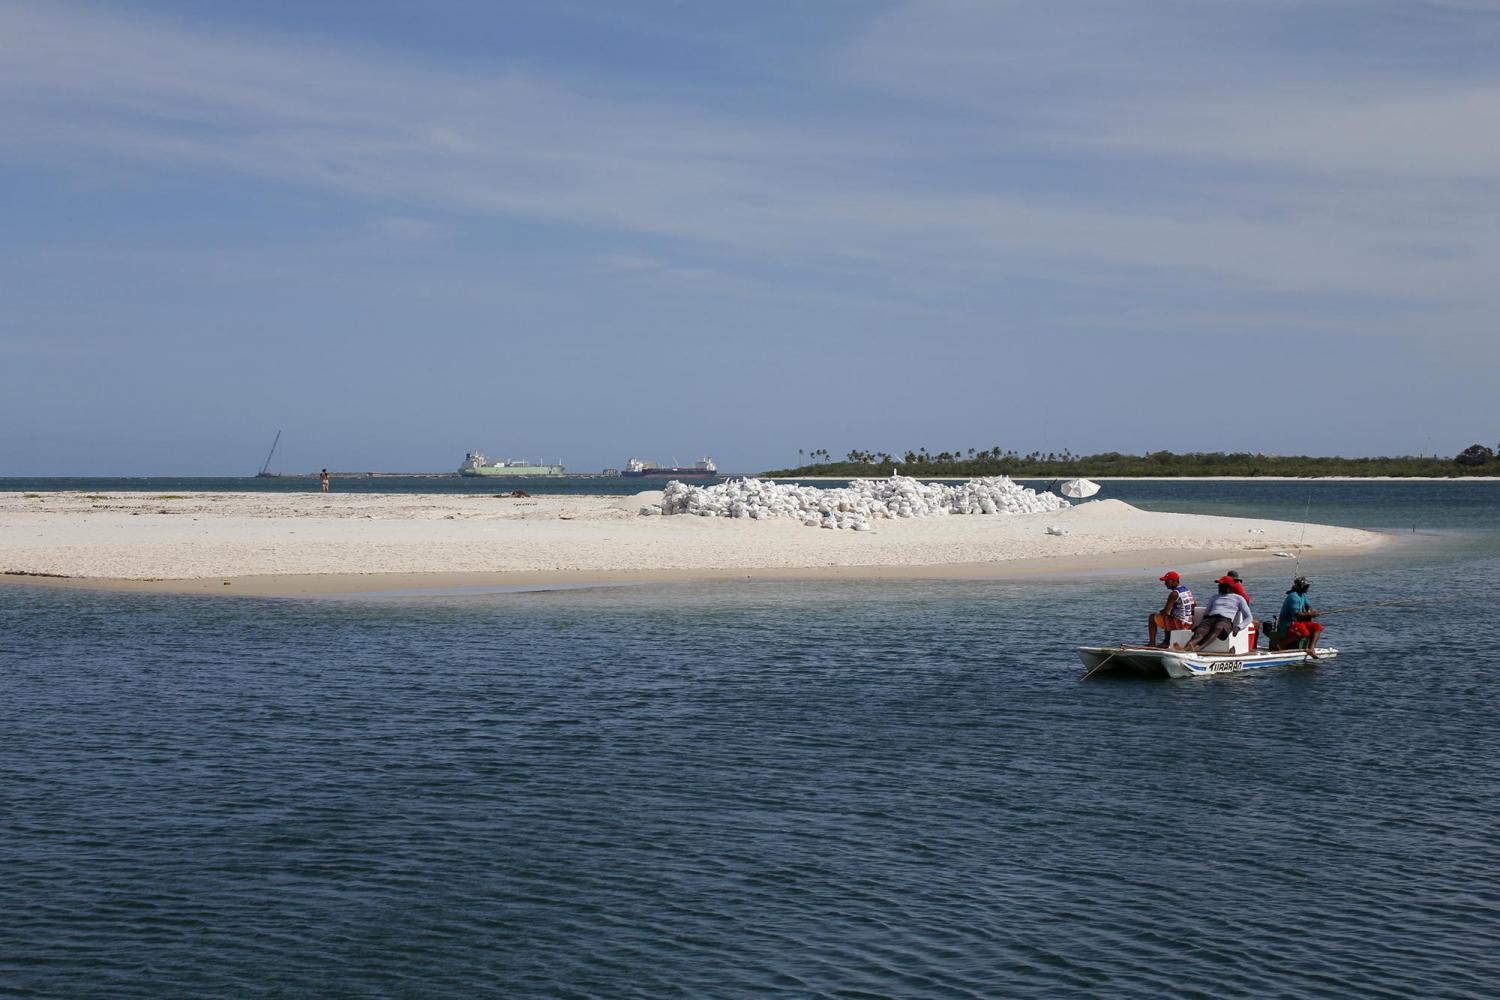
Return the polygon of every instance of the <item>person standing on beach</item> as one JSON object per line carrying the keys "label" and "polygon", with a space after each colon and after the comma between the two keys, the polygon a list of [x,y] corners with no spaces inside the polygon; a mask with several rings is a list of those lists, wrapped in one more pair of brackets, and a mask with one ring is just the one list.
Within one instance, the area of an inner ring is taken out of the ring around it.
{"label": "person standing on beach", "polygon": [[321,472],[319,478],[320,492],[329,494],[331,481],[329,471],[325,467]]}

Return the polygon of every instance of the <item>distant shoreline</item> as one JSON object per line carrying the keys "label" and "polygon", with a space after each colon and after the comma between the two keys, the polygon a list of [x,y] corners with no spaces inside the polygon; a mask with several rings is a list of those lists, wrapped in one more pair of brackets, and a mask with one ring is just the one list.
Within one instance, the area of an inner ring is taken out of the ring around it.
{"label": "distant shoreline", "polygon": [[[1084,478],[1097,482],[1346,482],[1500,482],[1500,476],[1223,476],[1168,475],[1164,476],[1016,475],[996,473],[988,475],[1007,475],[1014,481],[1045,482]],[[254,480],[258,477],[160,475],[155,476],[0,476],[0,492],[76,492],[80,488],[75,485],[53,487],[38,485],[52,480],[73,484],[92,481],[112,482],[108,489],[118,492],[137,492],[132,488],[118,485],[123,482],[140,482],[140,493],[162,488],[150,484],[199,480]],[[738,472],[681,480],[698,485],[712,485],[726,479],[748,478],[808,482],[848,482],[854,479],[880,479],[890,475],[785,475],[762,472]],[[457,474],[331,473],[333,479],[365,480],[386,478],[461,479]],[[962,482],[986,476],[977,474],[950,476],[912,475],[916,479],[926,482]],[[526,477],[487,477],[481,481],[470,478],[464,481],[486,483],[497,490]],[[570,474],[562,477],[532,477],[550,479],[585,479],[618,481],[619,477],[605,476],[599,473]],[[676,477],[655,477],[631,481],[644,488],[661,487]],[[316,474],[270,477],[275,481],[316,482]],[[5,483],[22,482],[30,484],[24,489],[3,489]],[[214,492],[240,492],[232,489]]]}
{"label": "distant shoreline", "polygon": [[[1323,476],[1315,477],[1281,476],[1082,476],[1067,475],[1051,476],[1013,475],[1011,479],[1018,481],[1064,480],[1074,478],[1086,478],[1096,482],[1147,481],[1268,482],[1500,482],[1500,476],[1460,476],[1456,477],[1420,476]],[[870,476],[776,476],[762,473],[758,478],[787,479],[812,482],[816,481],[845,482],[855,478],[878,478]],[[917,476],[912,477],[924,481],[966,481],[977,476]]]}
{"label": "distant shoreline", "polygon": [[1475,443],[1452,458],[1433,455],[1354,458],[1337,456],[1275,455],[1241,452],[1186,452],[1154,451],[1139,455],[1108,452],[1089,455],[1004,451],[996,447],[983,451],[893,454],[851,451],[846,459],[838,459],[821,449],[816,460],[778,468],[767,475],[794,478],[808,476],[885,476],[893,469],[915,478],[1006,475],[1014,479],[1052,478],[1239,479],[1500,479],[1500,462],[1493,449]]}

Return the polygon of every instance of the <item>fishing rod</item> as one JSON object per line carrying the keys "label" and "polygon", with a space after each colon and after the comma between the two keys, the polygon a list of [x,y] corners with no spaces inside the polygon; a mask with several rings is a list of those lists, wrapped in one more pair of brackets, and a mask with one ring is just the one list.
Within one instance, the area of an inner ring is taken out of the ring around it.
{"label": "fishing rod", "polygon": [[1341,607],[1328,610],[1318,610],[1319,617],[1375,608],[1429,603],[1444,599],[1435,597],[1423,598],[1401,599],[1367,603]]}
{"label": "fishing rod", "polygon": [[1300,576],[1300,554],[1304,546],[1307,529],[1310,518],[1310,510],[1314,492],[1310,489],[1308,494],[1301,533],[1298,543],[1294,552],[1294,575]]}

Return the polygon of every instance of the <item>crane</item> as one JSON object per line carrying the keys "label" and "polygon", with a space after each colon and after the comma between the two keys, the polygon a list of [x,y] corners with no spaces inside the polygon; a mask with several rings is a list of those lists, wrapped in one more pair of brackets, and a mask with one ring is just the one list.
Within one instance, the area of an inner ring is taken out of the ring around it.
{"label": "crane", "polygon": [[282,432],[279,428],[275,436],[273,443],[265,461],[259,472],[257,473],[256,478],[267,478],[272,477],[276,474],[269,472],[269,467],[280,437]]}

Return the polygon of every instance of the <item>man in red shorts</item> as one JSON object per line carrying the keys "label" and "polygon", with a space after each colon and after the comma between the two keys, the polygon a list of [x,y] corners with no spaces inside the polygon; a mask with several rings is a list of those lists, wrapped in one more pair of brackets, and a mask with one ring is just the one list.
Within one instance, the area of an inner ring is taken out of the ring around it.
{"label": "man in red shorts", "polygon": [[1195,604],[1191,590],[1181,584],[1180,575],[1174,571],[1169,571],[1160,578],[1168,590],[1168,597],[1162,609],[1148,616],[1148,645],[1157,646],[1157,634],[1159,629],[1164,630],[1161,645],[1164,649],[1169,644],[1171,632],[1175,630],[1191,630]]}
{"label": "man in red shorts", "polygon": [[1320,614],[1311,607],[1307,594],[1311,584],[1306,577],[1299,576],[1293,582],[1292,588],[1287,591],[1278,620],[1278,630],[1272,638],[1271,648],[1277,650],[1304,648],[1309,657],[1315,659],[1318,639],[1324,627],[1313,620]]}

